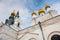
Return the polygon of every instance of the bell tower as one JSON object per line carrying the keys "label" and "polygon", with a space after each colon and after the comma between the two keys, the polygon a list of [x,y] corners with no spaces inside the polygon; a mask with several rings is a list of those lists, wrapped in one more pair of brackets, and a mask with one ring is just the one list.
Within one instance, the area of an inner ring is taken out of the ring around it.
{"label": "bell tower", "polygon": [[34,12],[32,12],[32,19],[31,26],[36,24],[36,13]]}
{"label": "bell tower", "polygon": [[14,25],[13,25],[16,29],[21,30],[20,25],[20,17],[19,19],[20,15],[19,17],[19,12],[18,10],[15,16],[14,23]]}
{"label": "bell tower", "polygon": [[11,25],[15,24],[14,23],[15,11],[13,11],[10,16],[9,19],[6,19],[5,24],[10,26]]}

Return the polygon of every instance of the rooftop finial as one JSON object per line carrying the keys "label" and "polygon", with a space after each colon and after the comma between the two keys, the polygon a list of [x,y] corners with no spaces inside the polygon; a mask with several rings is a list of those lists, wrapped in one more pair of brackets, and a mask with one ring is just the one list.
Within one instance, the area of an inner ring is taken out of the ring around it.
{"label": "rooftop finial", "polygon": [[41,13],[45,13],[45,11],[43,9],[39,9],[41,10],[38,10],[38,15],[43,14]]}
{"label": "rooftop finial", "polygon": [[47,10],[47,8],[51,8],[49,7],[51,6],[47,5],[45,6],[45,10]]}
{"label": "rooftop finial", "polygon": [[13,16],[15,16],[15,10],[10,14]]}
{"label": "rooftop finial", "polygon": [[17,11],[17,13],[15,17],[18,17],[19,19],[19,11]]}
{"label": "rooftop finial", "polygon": [[32,12],[32,16],[35,15],[37,14],[34,12]]}

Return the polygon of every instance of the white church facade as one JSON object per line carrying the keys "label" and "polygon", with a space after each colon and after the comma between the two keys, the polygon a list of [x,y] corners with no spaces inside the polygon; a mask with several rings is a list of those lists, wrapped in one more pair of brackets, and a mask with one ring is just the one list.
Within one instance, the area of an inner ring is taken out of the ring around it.
{"label": "white church facade", "polygon": [[[33,13],[32,17],[33,16],[33,19],[31,23],[31,27],[25,28],[25,29],[21,29],[20,27],[15,27],[15,26],[19,26],[20,23],[17,25],[17,24],[14,25],[14,24],[13,25],[9,26],[10,24],[8,25],[8,24],[3,24],[3,23],[0,23],[0,40],[60,40],[60,15],[57,15],[57,12],[55,10],[51,10],[51,12],[49,11],[47,14],[44,14],[45,12],[43,10],[40,10],[40,12],[39,12],[40,14],[39,15],[43,15],[41,16],[42,17],[36,18],[36,16],[35,16],[37,14]],[[50,8],[50,7],[46,7],[46,8]],[[17,18],[20,18],[17,16]],[[51,13],[51,15],[49,13]],[[19,21],[18,21],[19,22]],[[19,28],[20,28],[20,29]]]}

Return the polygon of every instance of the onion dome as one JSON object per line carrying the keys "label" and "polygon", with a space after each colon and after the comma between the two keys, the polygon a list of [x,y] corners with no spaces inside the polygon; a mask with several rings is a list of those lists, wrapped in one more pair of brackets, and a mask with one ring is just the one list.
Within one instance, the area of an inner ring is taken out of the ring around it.
{"label": "onion dome", "polygon": [[35,15],[37,14],[34,12],[32,12],[32,16]]}
{"label": "onion dome", "polygon": [[10,14],[13,16],[15,16],[15,12],[14,11]]}
{"label": "onion dome", "polygon": [[38,10],[38,15],[42,14],[40,13],[44,13],[46,12],[42,9]]}
{"label": "onion dome", "polygon": [[45,6],[45,10],[47,10],[47,8],[51,8],[49,7],[51,6],[47,5]]}

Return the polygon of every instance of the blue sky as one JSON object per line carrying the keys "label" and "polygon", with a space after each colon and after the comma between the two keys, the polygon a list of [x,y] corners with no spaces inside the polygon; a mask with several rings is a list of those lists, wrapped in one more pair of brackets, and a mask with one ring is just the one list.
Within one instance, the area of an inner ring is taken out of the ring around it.
{"label": "blue sky", "polygon": [[52,9],[54,10],[54,9],[58,11],[59,14],[60,12],[60,0],[0,0],[0,22],[5,22],[5,19],[8,19],[10,15],[10,14],[14,9],[17,13],[18,9],[20,13],[20,17],[21,21],[20,19],[21,23],[21,28],[24,28],[29,27],[32,19],[31,13],[34,11],[37,13],[38,10],[40,9],[44,9],[44,7],[46,4],[51,6]]}

